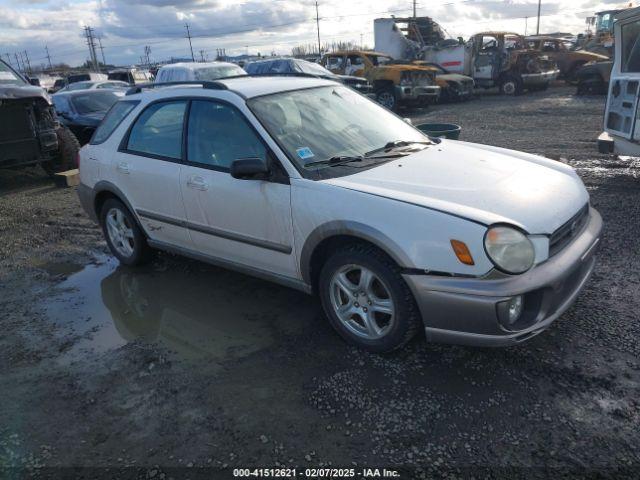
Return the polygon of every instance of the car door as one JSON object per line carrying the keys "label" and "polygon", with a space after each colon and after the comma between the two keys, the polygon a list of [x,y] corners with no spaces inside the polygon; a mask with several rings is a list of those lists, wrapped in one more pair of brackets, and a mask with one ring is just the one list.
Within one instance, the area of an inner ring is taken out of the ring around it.
{"label": "car door", "polygon": [[186,160],[181,170],[180,181],[191,237],[198,252],[220,259],[252,268],[290,277],[297,277],[297,267],[294,256],[289,177],[283,176],[269,180],[242,180],[233,178],[230,173],[230,165],[235,159],[258,158],[266,162],[272,154],[241,111],[231,105],[220,101],[204,100],[192,100],[190,108],[187,130]]}
{"label": "car door", "polygon": [[493,36],[489,36],[485,35],[476,37],[476,46],[477,52],[474,64],[474,78],[481,79],[494,79],[499,68],[500,60],[499,50],[500,52],[499,42],[497,38]]}
{"label": "car door", "polygon": [[634,15],[617,21],[615,25],[615,39],[616,45],[614,61],[610,82],[605,114],[605,130],[611,135],[621,137],[636,143],[640,143],[640,31],[640,16]]}
{"label": "car door", "polygon": [[169,100],[150,103],[135,120],[115,155],[112,164],[112,179],[136,212],[148,236],[153,240],[177,246],[190,247],[191,243],[188,231],[184,225],[185,212],[180,190],[180,164],[182,156],[184,122],[187,100]]}

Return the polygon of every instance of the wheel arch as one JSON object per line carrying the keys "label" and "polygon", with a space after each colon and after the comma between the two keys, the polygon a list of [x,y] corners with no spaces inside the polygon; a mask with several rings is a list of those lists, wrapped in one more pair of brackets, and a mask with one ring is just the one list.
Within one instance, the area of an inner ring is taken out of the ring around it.
{"label": "wheel arch", "polygon": [[100,181],[93,187],[94,197],[92,205],[96,216],[99,220],[102,207],[108,199],[113,198],[122,202],[127,208],[130,211],[144,235],[147,236],[145,229],[143,228],[137,213],[124,194],[117,186],[110,182],[106,181]]}
{"label": "wheel arch", "polygon": [[315,284],[323,261],[333,248],[352,242],[365,242],[374,246],[390,257],[398,266],[403,267],[409,266],[412,262],[408,256],[398,244],[382,232],[368,225],[357,222],[347,221],[333,221],[322,225],[313,230],[306,240],[301,250],[300,259],[300,270],[304,281],[315,289]]}

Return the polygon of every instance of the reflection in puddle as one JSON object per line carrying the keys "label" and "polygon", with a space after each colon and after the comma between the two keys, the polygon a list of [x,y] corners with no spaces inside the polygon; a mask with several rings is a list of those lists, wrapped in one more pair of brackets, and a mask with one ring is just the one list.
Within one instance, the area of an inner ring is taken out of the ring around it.
{"label": "reflection in puddle", "polygon": [[305,328],[313,328],[316,314],[312,301],[307,295],[263,281],[206,265],[184,260],[171,260],[169,268],[162,263],[140,269],[131,269],[119,266],[113,258],[105,258],[102,263],[91,265],[58,285],[62,292],[53,297],[45,306],[48,316],[68,338],[69,347],[61,354],[62,361],[75,361],[87,356],[117,348],[131,341],[161,344],[182,358],[193,359],[205,357],[214,361],[243,357],[277,342],[286,343],[286,336],[301,332]]}

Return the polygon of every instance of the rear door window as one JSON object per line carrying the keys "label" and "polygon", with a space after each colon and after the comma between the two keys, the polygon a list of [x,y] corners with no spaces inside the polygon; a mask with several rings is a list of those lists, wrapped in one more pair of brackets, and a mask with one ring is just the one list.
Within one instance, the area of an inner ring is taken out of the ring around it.
{"label": "rear door window", "polygon": [[183,124],[186,105],[186,101],[169,101],[150,105],[138,118],[130,131],[127,146],[128,152],[143,154],[148,156],[178,160],[181,159],[182,145]]}
{"label": "rear door window", "polygon": [[136,107],[139,102],[137,101],[120,101],[122,102],[115,103],[106,115],[101,123],[96,130],[91,140],[90,144],[100,144],[107,140],[110,136],[131,111]]}

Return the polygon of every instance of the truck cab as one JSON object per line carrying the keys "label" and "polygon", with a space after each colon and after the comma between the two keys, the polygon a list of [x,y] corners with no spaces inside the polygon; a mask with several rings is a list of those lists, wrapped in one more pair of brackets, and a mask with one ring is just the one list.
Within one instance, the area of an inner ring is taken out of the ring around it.
{"label": "truck cab", "polygon": [[616,45],[613,68],[612,70],[604,119],[604,131],[598,139],[598,148],[601,153],[614,153],[622,155],[640,156],[640,124],[638,120],[638,108],[640,88],[640,7],[621,11],[615,18],[614,31]]}
{"label": "truck cab", "polygon": [[554,62],[539,52],[529,49],[524,38],[520,35],[508,32],[483,32],[475,35],[467,42],[465,60],[464,65],[479,87],[491,88],[497,86],[503,94],[510,95],[520,94],[526,89],[533,90],[547,88],[550,82],[556,78],[559,72]]}

